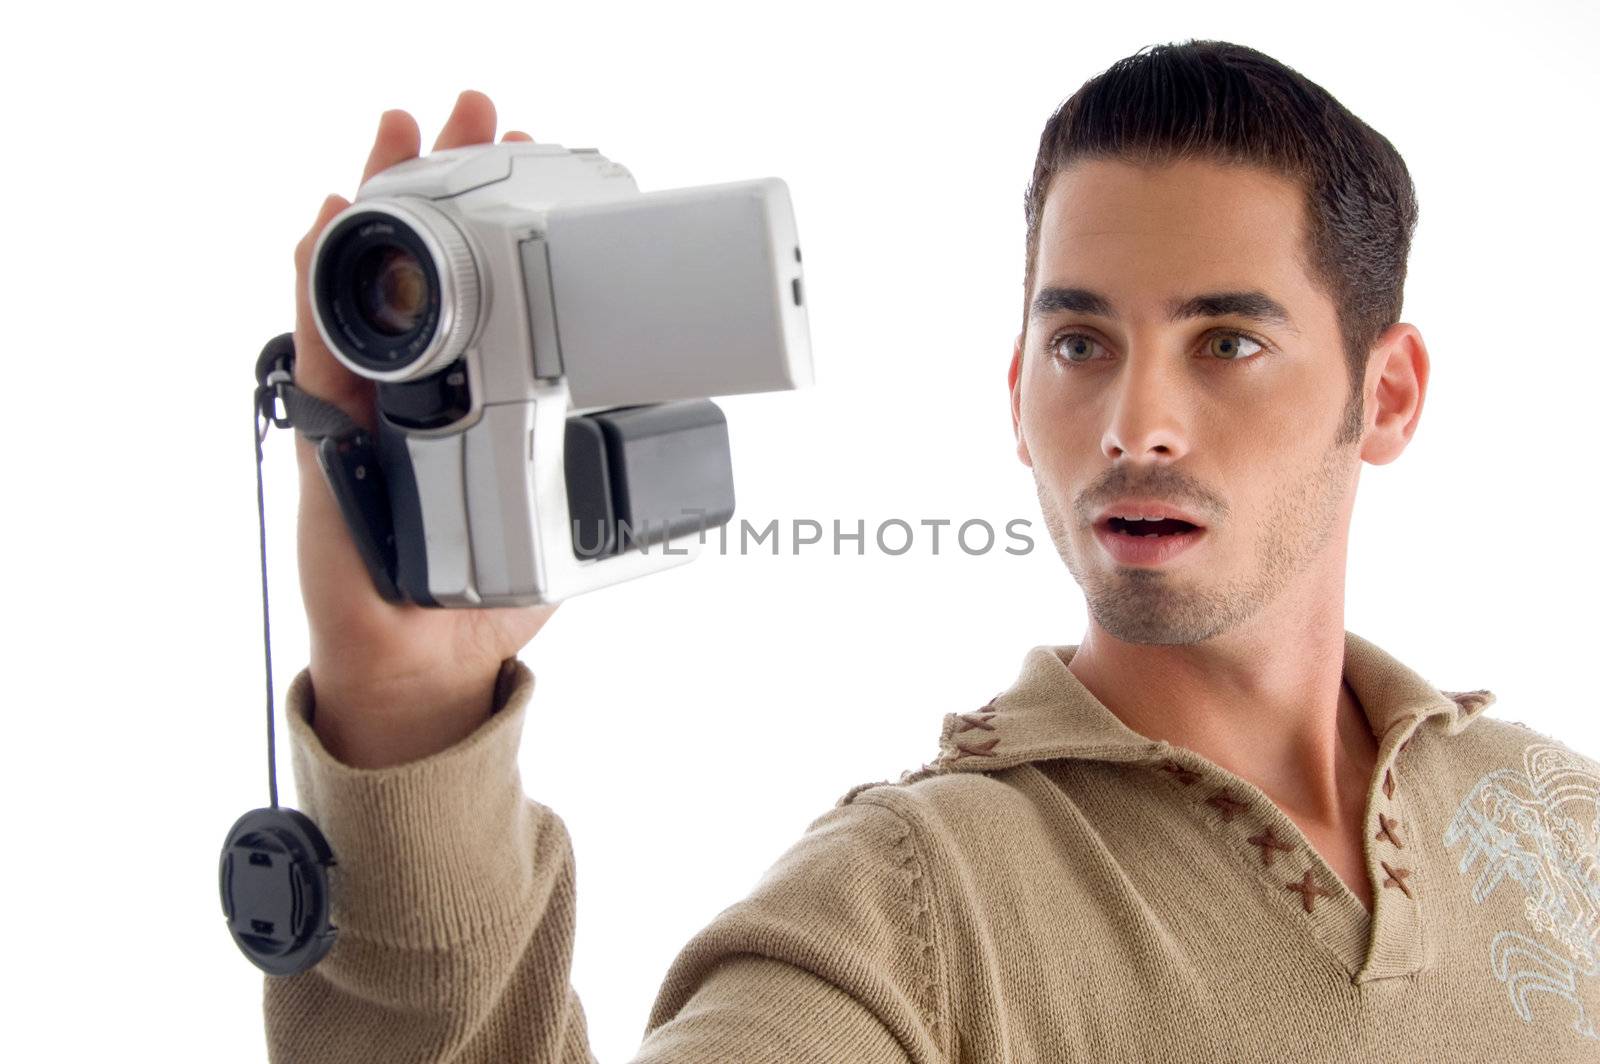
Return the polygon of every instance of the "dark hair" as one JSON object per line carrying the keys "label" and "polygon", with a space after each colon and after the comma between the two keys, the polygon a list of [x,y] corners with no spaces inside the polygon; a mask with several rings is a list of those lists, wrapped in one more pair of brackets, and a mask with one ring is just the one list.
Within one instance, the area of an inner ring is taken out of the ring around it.
{"label": "dark hair", "polygon": [[1152,166],[1194,158],[1262,167],[1298,182],[1306,193],[1305,260],[1309,274],[1334,302],[1352,386],[1339,441],[1358,439],[1363,419],[1361,387],[1369,351],[1383,330],[1399,319],[1409,249],[1417,218],[1415,190],[1405,163],[1392,144],[1305,76],[1255,49],[1222,41],[1194,40],[1142,49],[1089,80],[1058,108],[1044,127],[1031,181],[1026,192],[1027,258],[1024,286],[1024,326],[1036,268],[1042,210],[1052,176],[1079,161],[1107,157]]}

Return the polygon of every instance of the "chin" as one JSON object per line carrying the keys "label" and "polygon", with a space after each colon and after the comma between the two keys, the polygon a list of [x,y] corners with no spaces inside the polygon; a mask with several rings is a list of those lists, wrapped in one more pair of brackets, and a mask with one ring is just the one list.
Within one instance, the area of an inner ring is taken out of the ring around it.
{"label": "chin", "polygon": [[1237,619],[1237,600],[1214,589],[1175,586],[1164,571],[1117,568],[1104,574],[1085,591],[1090,613],[1099,627],[1122,642],[1146,645],[1191,645],[1204,642],[1226,631]]}

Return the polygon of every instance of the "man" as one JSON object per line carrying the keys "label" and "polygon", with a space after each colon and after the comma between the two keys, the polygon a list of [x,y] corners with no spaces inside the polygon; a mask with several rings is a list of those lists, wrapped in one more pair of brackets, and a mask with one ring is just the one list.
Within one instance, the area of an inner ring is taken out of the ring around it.
{"label": "man", "polygon": [[[1416,327],[1397,322],[1415,209],[1409,174],[1392,146],[1312,83],[1258,51],[1194,41],[1136,54],[1084,85],[1046,125],[1029,194],[1024,319],[1008,372],[1019,458],[1033,469],[1051,537],[1087,596],[1091,624],[1080,646],[1033,648],[1013,686],[984,706],[945,717],[938,758],[896,782],[860,784],[817,820],[751,892],[691,939],[670,968],[650,1017],[640,1061],[1426,1060],[1579,1062],[1600,1059],[1600,844],[1595,827],[1600,766],[1535,733],[1482,715],[1488,692],[1445,693],[1343,626],[1344,551],[1360,465],[1396,459],[1419,424],[1429,357]],[[394,609],[373,594],[307,447],[302,446],[302,574],[313,640],[310,666],[290,690],[295,771],[306,804],[341,856],[336,947],[316,970],[266,985],[268,1040],[280,1060],[588,1061],[584,1012],[570,985],[575,873],[559,816],[523,795],[515,761],[533,678],[514,656],[551,612]],[[333,197],[300,247],[299,383],[371,423],[371,396],[319,346],[304,300],[310,241],[344,202]],[[367,175],[418,153],[416,124],[397,111],[382,122]],[[492,139],[491,104],[464,94],[436,148]]]}

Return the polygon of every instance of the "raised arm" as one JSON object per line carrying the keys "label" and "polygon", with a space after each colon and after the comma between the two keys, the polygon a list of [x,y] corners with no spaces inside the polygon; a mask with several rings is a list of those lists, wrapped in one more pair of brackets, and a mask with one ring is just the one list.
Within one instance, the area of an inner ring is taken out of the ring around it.
{"label": "raised arm", "polygon": [[[302,806],[322,825],[342,863],[335,869],[337,944],[318,967],[300,976],[268,978],[264,1011],[272,1060],[312,1064],[360,1061],[516,1062],[562,1064],[592,1061],[584,1014],[570,981],[575,924],[573,855],[565,825],[551,809],[524,796],[516,755],[534,683],[528,668],[511,660],[497,683],[496,713],[459,744],[417,761],[375,770],[344,765],[327,752],[307,719],[315,708],[310,676],[302,672],[290,690],[290,733]],[[919,1064],[946,1060],[951,1036],[933,896],[922,842],[900,814],[860,796],[818,817],[745,898],[724,910],[686,945],[669,969],[649,1018],[637,1062],[861,1062],[865,1064]]]}
{"label": "raised arm", "polygon": [[[470,610],[394,605],[376,593],[308,441],[296,439],[300,469],[299,562],[310,633],[310,664],[291,685],[288,717],[300,805],[325,832],[338,861],[331,874],[336,944],[318,966],[297,976],[267,977],[264,1005],[270,1058],[296,1064],[417,1061],[570,1064],[591,1061],[584,1012],[570,982],[575,911],[573,854],[565,825],[551,809],[526,797],[516,762],[534,682],[516,656],[556,607]],[[726,910],[691,941],[671,968],[648,1022],[641,1061],[847,1061],[883,1064],[936,1061],[949,1034],[931,929],[931,905],[914,836],[896,812],[858,799],[820,817],[747,898]],[[349,202],[333,195],[297,249],[296,384],[371,429],[375,419],[373,386],[345,369],[324,346],[311,317],[306,283],[311,251],[319,231]],[[421,136],[411,115],[390,110],[381,121],[362,179],[419,154]],[[464,92],[434,146],[439,149],[493,141],[496,115],[487,96]]]}

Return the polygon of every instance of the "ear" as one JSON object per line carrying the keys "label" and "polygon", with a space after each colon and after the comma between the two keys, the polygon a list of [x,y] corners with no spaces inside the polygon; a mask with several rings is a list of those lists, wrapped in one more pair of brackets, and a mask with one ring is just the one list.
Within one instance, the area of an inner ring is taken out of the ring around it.
{"label": "ear", "polygon": [[1414,433],[1420,418],[1430,372],[1429,356],[1419,331],[1408,323],[1397,323],[1384,331],[1374,346],[1365,377],[1365,402],[1367,426],[1361,444],[1360,457],[1371,464],[1384,465],[1399,457]]}
{"label": "ear", "polygon": [[1014,344],[1013,354],[1008,374],[1008,384],[1010,395],[1010,408],[1014,435],[1017,441],[1017,451],[1020,461],[1031,468],[1032,463],[1021,427],[1020,407],[1021,399],[1021,375],[1023,360],[1023,334],[1019,334]]}

